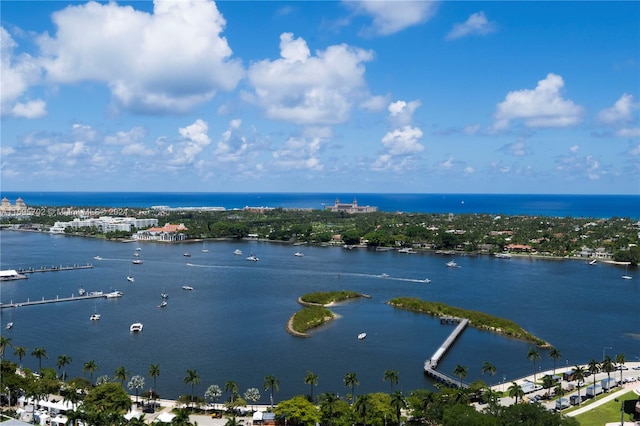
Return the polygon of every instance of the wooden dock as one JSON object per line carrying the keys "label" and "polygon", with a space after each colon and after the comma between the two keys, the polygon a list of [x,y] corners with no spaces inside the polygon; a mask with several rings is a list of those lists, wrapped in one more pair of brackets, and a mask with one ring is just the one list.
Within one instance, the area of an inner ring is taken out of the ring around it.
{"label": "wooden dock", "polygon": [[[460,318],[447,317],[442,320],[441,318],[441,323],[445,324],[454,323],[459,323],[456,327],[443,343],[425,363],[424,366],[424,373],[437,380],[443,383],[446,383],[452,386],[459,386],[460,381],[451,376],[436,370],[439,361],[451,347],[459,336],[469,323],[469,320],[465,318]],[[462,387],[468,387],[468,385],[462,383]]]}
{"label": "wooden dock", "polygon": [[104,298],[107,296],[101,293],[99,294],[91,294],[80,296],[62,297],[64,298],[57,297],[54,299],[44,299],[44,297],[40,300],[36,300],[32,301],[28,299],[26,302],[18,302],[14,303],[12,300],[9,304],[0,303],[0,309],[11,308],[16,308],[25,306],[29,306],[45,304],[67,302],[74,301],[87,300],[99,298]]}
{"label": "wooden dock", "polygon": [[16,269],[19,274],[24,274],[40,272],[51,272],[66,271],[75,270],[90,269],[95,267],[91,264],[87,263],[88,264],[82,265],[52,266],[48,267],[42,266],[38,268]]}

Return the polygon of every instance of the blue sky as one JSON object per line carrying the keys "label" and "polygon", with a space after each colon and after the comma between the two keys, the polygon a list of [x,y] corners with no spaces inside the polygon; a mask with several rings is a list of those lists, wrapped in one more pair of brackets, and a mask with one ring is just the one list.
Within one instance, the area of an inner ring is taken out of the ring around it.
{"label": "blue sky", "polygon": [[368,192],[640,194],[640,2],[533,2],[319,1],[181,1],[127,2],[2,1],[1,8],[1,184],[4,191]]}

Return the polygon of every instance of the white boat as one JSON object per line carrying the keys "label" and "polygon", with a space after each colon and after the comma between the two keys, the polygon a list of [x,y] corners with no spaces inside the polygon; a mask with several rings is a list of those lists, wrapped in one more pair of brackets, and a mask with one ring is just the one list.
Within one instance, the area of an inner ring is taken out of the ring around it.
{"label": "white boat", "polygon": [[245,259],[249,261],[254,261],[254,262],[259,260],[260,259],[256,256],[252,254]]}
{"label": "white boat", "polygon": [[508,253],[496,253],[495,252],[494,257],[501,259],[510,259],[512,256]]}
{"label": "white boat", "polygon": [[168,294],[166,292],[162,292],[161,294],[161,298],[165,299],[168,298]]}
{"label": "white boat", "polygon": [[626,265],[625,268],[625,275],[622,276],[623,279],[630,280],[632,279],[632,276],[628,275],[628,265]]}
{"label": "white boat", "polygon": [[448,267],[454,268],[458,267],[458,264],[454,261],[452,260],[446,263],[447,268]]}
{"label": "white boat", "polygon": [[412,248],[408,247],[403,248],[399,249],[398,248],[398,253],[410,254],[414,254],[415,253]]}
{"label": "white boat", "polygon": [[381,278],[385,278],[385,279],[389,277],[389,275],[385,273],[384,273],[380,275]]}
{"label": "white boat", "polygon": [[141,251],[142,250],[141,247],[137,247],[136,250],[137,251]]}
{"label": "white boat", "polygon": [[191,255],[190,253],[186,252],[182,254],[184,255],[182,256],[186,257],[190,257]]}
{"label": "white boat", "polygon": [[186,285],[183,285],[182,288],[184,290],[194,290],[194,288],[190,286]]}
{"label": "white boat", "polygon": [[141,264],[144,262],[140,259],[136,259],[131,262],[134,264]]}
{"label": "white boat", "polygon": [[244,253],[239,249],[235,249],[237,250],[234,250],[233,254],[236,255],[241,255]]}
{"label": "white boat", "polygon": [[203,241],[203,248],[200,250],[204,253],[209,253],[209,251],[206,247],[206,245]]}
{"label": "white boat", "polygon": [[94,256],[93,259],[98,260],[102,260],[103,258],[99,256]]}
{"label": "white boat", "polygon": [[139,257],[139,253],[138,252],[134,252],[133,255],[135,257]]}
{"label": "white boat", "polygon": [[91,315],[90,318],[91,321],[96,321],[100,320],[100,314],[95,313]]}
{"label": "white boat", "polygon": [[430,279],[426,278],[423,280],[425,283],[429,283],[432,281]]}
{"label": "white boat", "polygon": [[301,252],[299,251],[295,253],[294,256],[298,257],[302,257],[305,255]]}
{"label": "white boat", "polygon": [[6,325],[6,329],[8,330],[12,328],[14,323],[12,322],[8,322]]}
{"label": "white boat", "polygon": [[587,263],[590,265],[595,265],[597,263],[597,259],[594,259],[589,262]]}
{"label": "white boat", "polygon": [[141,332],[143,329],[143,324],[138,322],[139,323],[135,323],[131,324],[130,328],[130,332]]}
{"label": "white boat", "polygon": [[367,336],[367,334],[363,332],[363,333],[358,334],[357,338],[358,340],[362,340],[366,338]]}
{"label": "white boat", "polygon": [[130,276],[127,276],[127,280],[130,282],[134,282],[135,281],[134,277]]}
{"label": "white boat", "polygon": [[89,293],[89,296],[102,296],[104,295],[102,291],[93,291]]}
{"label": "white boat", "polygon": [[168,302],[167,301],[163,299],[160,304],[159,307],[161,308],[167,306]]}
{"label": "white boat", "polygon": [[84,296],[86,294],[86,290],[81,286],[78,290],[79,297],[80,296]]}
{"label": "white boat", "polygon": [[114,292],[106,293],[105,296],[107,298],[115,298],[122,297],[124,293],[120,291],[112,291]]}

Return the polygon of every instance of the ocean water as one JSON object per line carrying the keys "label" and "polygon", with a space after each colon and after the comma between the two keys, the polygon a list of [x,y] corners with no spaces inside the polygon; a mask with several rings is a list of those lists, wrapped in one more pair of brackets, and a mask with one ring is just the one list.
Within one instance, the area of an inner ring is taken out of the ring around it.
{"label": "ocean water", "polygon": [[0,197],[5,197],[14,203],[19,196],[30,206],[148,207],[161,205],[172,207],[223,207],[229,209],[235,209],[247,206],[257,206],[281,208],[305,208],[322,209],[327,205],[333,205],[336,199],[348,203],[356,199],[359,205],[377,206],[380,211],[392,212],[396,211],[434,213],[478,213],[512,215],[536,215],[566,217],[587,217],[600,218],[621,217],[640,218],[640,195],[548,195],[514,194],[399,194],[305,193],[177,193],[141,192],[1,192]]}
{"label": "ocean water", "polygon": [[[201,378],[195,392],[202,395],[211,383],[223,387],[228,380],[237,382],[241,393],[254,386],[263,394],[260,403],[268,403],[268,394],[262,390],[265,376],[271,374],[280,379],[277,401],[310,392],[303,379],[308,369],[319,377],[315,395],[325,392],[348,393],[342,382],[346,373],[355,371],[360,383],[355,393],[389,392],[389,383],[383,381],[384,370],[394,369],[399,372],[399,388],[406,392],[434,385],[423,373],[423,365],[453,329],[432,317],[393,309],[385,303],[394,296],[411,296],[490,313],[513,320],[529,331],[555,345],[562,352],[559,369],[624,352],[627,360],[640,360],[640,276],[637,269],[627,270],[635,279],[623,281],[624,267],[599,263],[592,267],[580,261],[525,258],[455,257],[460,269],[444,266],[451,258],[433,254],[407,254],[308,246],[295,246],[258,242],[207,242],[208,253],[202,253],[202,243],[167,244],[141,243],[142,266],[131,264],[136,244],[28,232],[0,231],[0,269],[93,263],[93,269],[32,274],[28,280],[2,282],[0,297],[3,303],[71,296],[81,287],[89,291],[124,291],[123,298],[76,301],[1,310],[0,329],[16,345],[28,347],[27,354],[37,347],[45,347],[49,359],[43,359],[43,366],[55,368],[57,355],[66,354],[73,359],[66,372],[71,376],[86,376],[81,366],[93,358],[100,369],[93,376],[110,375],[122,364],[133,375],[145,375],[148,389],[153,382],[146,375],[151,363],[161,366],[158,386],[161,397],[174,398],[191,390],[183,381],[188,369],[195,369]],[[531,374],[533,364],[526,358],[530,344],[468,327],[438,367],[451,374],[458,363],[470,368],[466,381],[481,379],[495,384]],[[295,338],[285,331],[286,320],[300,308],[296,300],[303,293],[346,289],[368,294],[372,296],[333,307],[340,318],[312,332],[310,338]],[[481,369],[485,360],[498,367],[495,377],[482,377]],[[537,367],[543,370],[554,367],[546,351],[542,350]],[[129,324],[140,321],[145,325],[142,333],[130,334]],[[22,364],[37,370],[38,360],[28,354]],[[169,292],[168,307],[158,308],[161,292]],[[256,263],[244,260],[250,251],[261,259]],[[102,315],[101,321],[91,322],[88,317],[96,311]],[[10,348],[4,357],[19,362]],[[244,251],[245,256],[232,255],[236,247]],[[4,330],[8,321],[15,322],[12,330]],[[184,284],[194,287],[193,292],[180,289]],[[356,339],[360,332],[367,332],[366,340]],[[133,284],[125,279],[129,274],[136,278]],[[292,255],[302,249],[304,258]]]}

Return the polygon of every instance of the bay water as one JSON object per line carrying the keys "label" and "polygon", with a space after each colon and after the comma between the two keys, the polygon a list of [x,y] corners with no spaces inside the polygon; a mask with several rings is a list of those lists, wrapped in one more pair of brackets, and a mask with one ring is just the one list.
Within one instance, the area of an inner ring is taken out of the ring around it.
{"label": "bay water", "polygon": [[[556,346],[562,354],[558,369],[623,353],[628,361],[640,361],[640,277],[636,269],[627,271],[635,278],[624,281],[625,267],[600,262],[593,266],[577,260],[550,260],[525,257],[506,260],[483,256],[455,256],[460,268],[447,268],[448,257],[431,253],[411,254],[331,247],[299,246],[253,241],[207,241],[206,246],[201,242],[172,244],[111,242],[97,239],[5,230],[0,232],[0,270],[92,263],[93,269],[30,274],[27,280],[1,282],[1,303],[75,296],[80,286],[87,291],[123,291],[122,298],[88,300],[1,309],[1,335],[11,338],[11,344],[28,348],[23,365],[37,371],[39,361],[29,354],[37,347],[44,347],[49,357],[41,360],[44,367],[56,368],[56,358],[63,353],[73,359],[66,368],[68,376],[89,376],[81,370],[84,363],[94,359],[99,368],[93,376],[112,375],[123,364],[131,375],[144,375],[147,389],[153,385],[147,373],[151,364],[159,364],[158,390],[162,398],[175,398],[191,391],[184,381],[188,369],[196,370],[201,380],[195,391],[202,396],[209,385],[236,381],[241,393],[253,386],[263,394],[259,403],[268,403],[268,394],[263,388],[265,375],[273,375],[280,381],[276,401],[311,391],[303,380],[309,369],[319,376],[314,395],[332,391],[344,397],[348,391],[342,382],[346,373],[355,372],[360,383],[355,394],[390,390],[390,383],[382,381],[385,370],[398,370],[400,381],[395,389],[433,388],[433,382],[423,374],[423,365],[453,329],[428,316],[394,309],[385,303],[395,296],[410,296],[484,312],[515,321],[530,332]],[[457,363],[468,367],[467,381],[482,379],[493,384],[532,374],[533,365],[526,357],[531,344],[468,327],[439,365],[440,370],[451,375]],[[304,293],[345,289],[371,295],[330,308],[341,317],[311,332],[310,338],[293,337],[284,330],[288,319],[301,308],[296,299]],[[544,370],[554,367],[547,351],[539,350],[541,357],[535,368]],[[497,366],[497,375],[483,377],[481,370],[485,360]],[[142,321],[145,330],[137,334],[129,333],[129,324]],[[162,291],[169,294],[167,307],[159,308]],[[137,246],[143,265],[132,265]],[[10,347],[4,357],[19,362]],[[252,252],[261,259],[252,263],[245,259]],[[96,311],[102,319],[93,322],[88,319]],[[6,322],[14,322],[14,328],[5,331]],[[356,339],[360,332],[368,333],[365,340]],[[235,248],[243,251],[244,256],[233,255]],[[192,292],[181,289],[183,285],[193,286]],[[125,279],[130,274],[136,279],[132,284]],[[305,256],[293,256],[299,249]]]}

